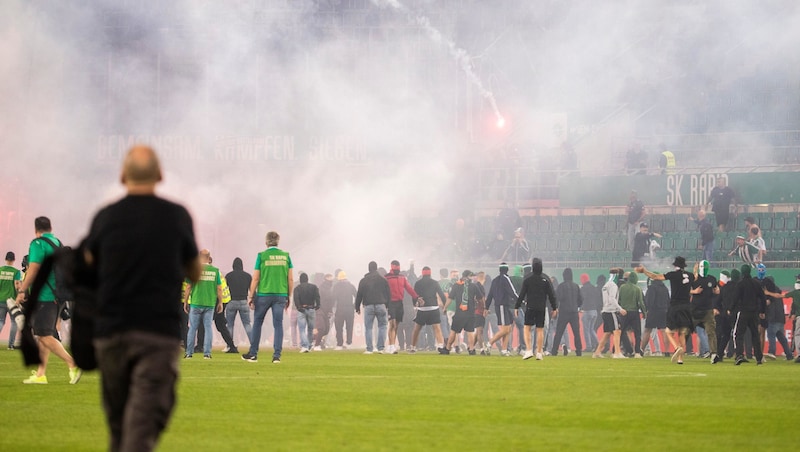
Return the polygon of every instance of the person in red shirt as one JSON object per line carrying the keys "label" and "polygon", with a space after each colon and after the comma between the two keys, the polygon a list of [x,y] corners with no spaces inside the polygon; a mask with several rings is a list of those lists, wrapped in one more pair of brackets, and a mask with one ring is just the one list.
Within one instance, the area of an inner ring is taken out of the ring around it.
{"label": "person in red shirt", "polygon": [[390,271],[384,276],[389,284],[391,299],[388,306],[388,354],[398,354],[395,344],[397,333],[397,326],[403,319],[403,304],[404,292],[407,292],[416,303],[421,300],[405,276],[400,274],[400,262],[394,259],[391,263]]}

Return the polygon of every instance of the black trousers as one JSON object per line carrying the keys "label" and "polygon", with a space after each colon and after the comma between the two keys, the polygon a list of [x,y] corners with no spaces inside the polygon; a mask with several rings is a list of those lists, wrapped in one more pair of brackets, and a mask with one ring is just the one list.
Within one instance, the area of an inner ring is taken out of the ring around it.
{"label": "black trousers", "polygon": [[321,346],[323,338],[329,333],[330,327],[330,321],[328,313],[324,313],[320,314],[319,311],[315,321],[315,327],[318,331],[315,337],[315,346]]}
{"label": "black trousers", "polygon": [[344,344],[343,329],[345,326],[347,330],[347,339],[346,344],[351,346],[353,334],[354,314],[355,315],[354,311],[343,311],[337,309],[334,320],[336,331],[337,346],[341,346]]}
{"label": "black trousers", "polygon": [[[638,311],[627,311],[627,315],[623,316],[620,316],[621,322],[621,346],[625,352],[629,354],[638,353],[642,354],[641,345],[641,319]],[[629,337],[627,333],[628,330],[632,330],[634,334],[634,346],[632,349]]]}
{"label": "black trousers", "polygon": [[567,325],[570,325],[572,331],[575,347],[576,355],[581,357],[582,347],[579,316],[578,312],[558,312],[557,324],[551,352],[554,356],[558,354],[558,347],[561,342],[561,338],[565,331]]}
{"label": "black trousers", "polygon": [[227,327],[227,322],[225,312],[227,305],[223,303],[223,308],[222,312],[218,313],[215,312],[213,320],[214,320],[215,326],[221,335],[228,348],[231,349],[237,348],[234,344],[233,339]]}
{"label": "black trousers", "polygon": [[758,329],[759,320],[758,313],[752,312],[739,312],[736,316],[734,327],[734,338],[737,358],[744,356],[745,340],[745,331],[749,328],[755,356],[758,362],[763,360],[763,351],[760,345]]}
{"label": "black trousers", "polygon": [[716,352],[719,357],[725,357],[725,350],[732,336],[732,324],[729,316],[725,312],[715,316],[716,323],[717,345],[717,350]]}

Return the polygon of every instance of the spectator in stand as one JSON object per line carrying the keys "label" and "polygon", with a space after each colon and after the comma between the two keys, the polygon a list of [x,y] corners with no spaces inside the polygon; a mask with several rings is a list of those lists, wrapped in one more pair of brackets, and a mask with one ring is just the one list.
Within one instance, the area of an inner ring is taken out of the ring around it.
{"label": "spectator in stand", "polygon": [[[565,336],[565,331],[567,324],[571,327],[577,356],[582,356],[582,346],[580,333],[579,312],[583,304],[583,298],[581,289],[573,280],[573,274],[572,269],[568,267],[562,273],[564,281],[556,288],[556,297],[559,302],[559,314],[555,331],[555,337],[560,338]],[[552,355],[557,355],[557,348],[554,342],[551,352]]]}
{"label": "spectator in stand", "polygon": [[519,228],[514,231],[514,238],[511,243],[507,248],[501,259],[507,262],[514,262],[516,263],[527,262],[530,257],[530,247],[528,242],[525,238],[523,228]]}
{"label": "spectator in stand", "polygon": [[658,146],[661,151],[659,155],[659,167],[661,170],[661,174],[675,174],[676,160],[674,154],[670,151],[669,151],[664,143],[662,143]]}
{"label": "spectator in stand", "polygon": [[635,190],[631,190],[630,199],[627,209],[627,243],[628,249],[632,251],[634,248],[634,240],[640,225],[644,219],[645,215],[645,207],[642,201],[638,199],[638,194]]}
{"label": "spectator in stand", "polygon": [[[663,281],[659,280],[648,279],[648,289],[645,295],[644,303],[647,310],[644,333],[642,339],[643,349],[647,349],[652,335],[653,339],[653,347],[649,353],[654,356],[662,352],[664,356],[668,356],[667,344],[661,341],[666,324],[667,313],[670,303],[670,294]],[[652,334],[655,328],[656,331],[654,337]]]}
{"label": "spectator in stand", "polygon": [[488,252],[491,259],[496,260],[501,260],[505,252],[509,245],[508,241],[503,238],[505,237],[502,232],[498,232],[494,240],[489,244],[488,248]]}
{"label": "spectator in stand", "polygon": [[[758,225],[755,221],[754,217],[750,216],[749,216],[744,219],[745,226],[745,230],[749,236],[752,227],[759,227]],[[761,236],[761,232],[759,230],[759,236]]]}
{"label": "spectator in stand", "polygon": [[642,222],[639,226],[639,232],[635,235],[633,248],[632,249],[632,261],[631,266],[635,267],[639,265],[645,256],[650,257],[650,245],[653,238],[662,238],[662,235],[657,233],[653,233],[649,231],[649,225]]}
{"label": "spectator in stand", "polygon": [[753,226],[747,231],[749,232],[748,241],[757,251],[757,255],[753,258],[755,263],[759,263],[763,262],[764,257],[766,254],[766,249],[765,242],[761,234],[760,228],[757,226]]}
{"label": "spectator in stand", "polygon": [[[731,201],[734,201],[735,193],[731,188],[726,186],[727,177],[720,177],[716,179],[716,185],[712,190],[708,198],[708,203],[715,215],[716,221],[720,232],[725,232],[729,218]],[[705,260],[711,260],[707,258]]]}
{"label": "spectator in stand", "polygon": [[694,221],[700,234],[702,250],[702,259],[707,261],[712,262],[714,243],[714,232],[713,227],[706,217],[706,210],[700,209],[697,214],[697,219],[693,219],[691,215],[688,219]]}
{"label": "spectator in stand", "polygon": [[748,242],[744,236],[738,235],[736,238],[736,247],[728,253],[728,257],[737,254],[743,262],[749,265],[755,265],[757,259],[760,253],[758,248],[755,244]]}
{"label": "spectator in stand", "polygon": [[496,225],[495,229],[504,237],[511,237],[515,230],[522,227],[522,220],[517,209],[514,207],[514,202],[509,200],[505,204],[505,208],[499,211],[496,218]]}
{"label": "spectator in stand", "polygon": [[584,273],[580,275],[581,287],[581,295],[583,300],[582,311],[582,322],[584,337],[584,348],[583,352],[591,352],[598,346],[597,327],[597,321],[599,313],[602,308],[602,293],[599,287],[592,285],[588,274]]}

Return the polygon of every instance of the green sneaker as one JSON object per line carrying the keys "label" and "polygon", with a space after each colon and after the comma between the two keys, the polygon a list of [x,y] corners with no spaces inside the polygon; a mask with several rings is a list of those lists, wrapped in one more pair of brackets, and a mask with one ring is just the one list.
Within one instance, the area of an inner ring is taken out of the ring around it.
{"label": "green sneaker", "polygon": [[75,385],[73,384],[77,384],[80,380],[82,375],[82,371],[80,368],[76,367],[75,368],[69,369],[69,373],[70,379],[69,383]]}
{"label": "green sneaker", "polygon": [[23,381],[24,384],[48,384],[47,378],[46,375],[44,375],[40,377],[36,375],[36,371],[32,371],[30,377],[24,380]]}

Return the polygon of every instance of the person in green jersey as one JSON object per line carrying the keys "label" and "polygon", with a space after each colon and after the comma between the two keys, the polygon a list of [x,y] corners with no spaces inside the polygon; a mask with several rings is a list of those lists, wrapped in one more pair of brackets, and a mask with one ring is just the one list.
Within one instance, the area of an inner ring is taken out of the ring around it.
{"label": "person in green jersey", "polygon": [[[219,269],[210,264],[211,257],[209,249],[200,250],[199,256],[202,267],[200,278],[195,284],[189,285],[184,297],[184,311],[189,314],[189,328],[186,341],[186,351],[185,358],[192,358],[194,347],[195,337],[201,321],[205,331],[203,343],[203,349],[204,359],[211,359],[211,353],[213,336],[211,328],[215,312],[220,314],[223,308],[222,303],[223,296],[222,291],[222,284]],[[188,303],[191,295],[191,305]]]}
{"label": "person in green jersey", "polygon": [[19,286],[21,283],[21,272],[14,267],[15,254],[9,250],[5,257],[5,266],[0,267],[0,331],[2,331],[7,315],[9,316],[10,326],[8,340],[8,349],[11,350],[15,349],[15,341],[17,334],[17,324],[14,320],[10,311],[17,305],[15,300]]}
{"label": "person in green jersey", "polygon": [[[75,384],[80,380],[81,371],[76,365],[72,357],[64,348],[62,344],[56,337],[56,324],[59,311],[59,307],[53,290],[56,285],[55,272],[51,272],[40,294],[38,307],[32,317],[33,334],[37,337],[41,363],[31,376],[22,382],[26,384],[47,384],[46,370],[50,353],[54,354],[66,362],[69,368],[70,384]],[[39,270],[46,257],[52,255],[61,243],[52,233],[52,227],[50,219],[42,216],[34,220],[35,239],[29,245],[29,266],[28,271],[17,295],[17,303],[25,302],[26,293],[34,281]]]}
{"label": "person in green jersey", "polygon": [[276,231],[269,231],[266,236],[267,249],[261,252],[257,256],[251,284],[248,305],[254,312],[254,320],[251,339],[251,346],[248,353],[242,355],[243,360],[256,363],[261,337],[261,331],[267,311],[271,309],[274,331],[274,337],[273,341],[274,349],[272,362],[276,364],[280,363],[283,339],[283,321],[284,311],[289,309],[288,302],[292,294],[293,282],[293,265],[289,253],[278,248],[280,237]]}

